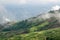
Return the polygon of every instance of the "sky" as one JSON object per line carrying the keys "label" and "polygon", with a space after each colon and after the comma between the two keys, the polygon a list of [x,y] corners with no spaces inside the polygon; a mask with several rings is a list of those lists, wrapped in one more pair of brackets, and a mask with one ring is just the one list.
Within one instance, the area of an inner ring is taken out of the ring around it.
{"label": "sky", "polygon": [[[4,16],[4,20],[6,18],[7,19],[8,18],[10,20],[16,20],[27,19],[27,18],[35,16],[40,14],[40,12],[45,12],[51,9],[52,7],[57,5],[59,8],[60,4],[60,0],[0,0],[0,15],[1,13],[0,18],[2,17],[3,18]],[[57,7],[57,9],[58,9],[58,8]]]}
{"label": "sky", "polygon": [[37,4],[43,4],[52,3],[56,3],[60,2],[60,0],[0,0],[0,4],[19,4],[17,5],[24,4],[34,3]]}

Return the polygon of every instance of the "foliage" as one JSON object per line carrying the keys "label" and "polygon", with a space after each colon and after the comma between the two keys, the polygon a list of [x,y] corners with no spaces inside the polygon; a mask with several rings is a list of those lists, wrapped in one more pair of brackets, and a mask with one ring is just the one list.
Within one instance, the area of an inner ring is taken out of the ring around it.
{"label": "foliage", "polygon": [[51,29],[44,31],[38,32],[34,32],[26,34],[21,34],[21,35],[17,37],[17,35],[15,38],[15,36],[9,39],[12,39],[10,40],[14,39],[15,40],[15,39],[19,40],[17,38],[21,37],[20,38],[20,40],[60,40],[60,28],[53,28],[55,29]]}

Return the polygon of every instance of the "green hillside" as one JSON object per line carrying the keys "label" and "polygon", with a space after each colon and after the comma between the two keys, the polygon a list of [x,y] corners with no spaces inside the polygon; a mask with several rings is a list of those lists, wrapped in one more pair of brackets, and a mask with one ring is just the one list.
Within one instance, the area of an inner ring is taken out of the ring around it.
{"label": "green hillside", "polygon": [[49,19],[41,21],[37,22],[39,21],[33,21],[31,25],[31,22],[27,21],[27,20],[19,22],[14,24],[8,28],[4,28],[0,33],[0,40],[60,40],[59,36],[60,38],[59,32],[60,34],[60,26],[57,20],[52,18],[50,19]]}
{"label": "green hillside", "polygon": [[[4,26],[6,25],[1,25],[0,28],[0,40],[60,40],[59,36],[60,38],[60,25],[59,20],[55,17],[54,16],[47,19],[44,18],[44,15],[41,16],[40,14],[39,16],[30,18],[28,19],[17,22],[18,23],[11,24],[7,27]],[[45,16],[46,16],[46,15],[45,14]],[[43,16],[43,17],[42,18],[42,16]]]}
{"label": "green hillside", "polygon": [[[21,33],[23,32],[24,33],[24,32],[29,32],[29,29],[30,31],[32,30],[32,31],[34,30],[34,31],[42,31],[42,30],[46,30],[51,28],[55,28],[56,26],[60,26],[58,22],[58,20],[55,19],[55,18],[46,19],[46,20],[40,20],[40,19],[37,19],[35,18],[35,20],[34,19],[29,21],[28,21],[29,19],[26,20],[23,20],[23,21],[16,23],[9,27],[11,27],[5,28],[2,30],[3,31],[5,32],[5,31],[18,31],[18,30],[21,31]],[[34,20],[34,21],[33,20]],[[36,28],[36,29],[35,29]]]}
{"label": "green hillside", "polygon": [[8,39],[11,40],[60,40],[60,28],[53,28],[55,29],[51,29],[39,32],[34,32],[26,34],[22,34],[14,36]]}

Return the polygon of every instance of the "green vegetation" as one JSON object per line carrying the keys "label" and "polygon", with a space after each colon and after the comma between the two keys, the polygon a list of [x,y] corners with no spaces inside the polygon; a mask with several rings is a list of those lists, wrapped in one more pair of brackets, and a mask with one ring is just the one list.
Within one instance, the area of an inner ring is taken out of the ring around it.
{"label": "green vegetation", "polygon": [[51,29],[39,32],[35,32],[26,34],[22,34],[11,37],[9,40],[60,40],[60,28],[53,28],[55,29]]}
{"label": "green vegetation", "polygon": [[[36,18],[38,19],[35,18],[31,20],[30,19],[24,20],[20,22],[14,24],[9,27],[5,28],[2,28],[4,26],[1,26],[1,30],[2,29],[0,32],[0,40],[60,40],[59,36],[60,38],[60,25],[58,21],[59,20],[57,20],[53,17],[49,18],[51,19],[48,19],[44,20],[40,19]],[[58,29],[58,27],[59,27],[59,28]]]}
{"label": "green vegetation", "polygon": [[56,13],[53,11],[49,11],[49,13]]}
{"label": "green vegetation", "polygon": [[43,30],[40,28],[44,27],[50,23],[46,21],[45,22],[37,26],[32,27],[30,28],[30,32],[34,32],[39,30]]}

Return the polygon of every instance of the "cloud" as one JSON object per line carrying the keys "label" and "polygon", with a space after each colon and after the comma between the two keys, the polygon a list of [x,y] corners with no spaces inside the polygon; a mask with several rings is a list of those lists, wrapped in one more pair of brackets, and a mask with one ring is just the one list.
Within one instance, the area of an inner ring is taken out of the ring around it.
{"label": "cloud", "polygon": [[43,4],[49,3],[53,2],[51,3],[56,3],[60,2],[60,0],[0,0],[0,4],[23,4],[34,3],[41,4],[39,3]]}
{"label": "cloud", "polygon": [[56,3],[60,2],[60,0],[28,0],[32,3],[34,3],[41,4],[39,3],[44,4],[52,3]]}
{"label": "cloud", "polygon": [[56,5],[57,6],[53,6],[51,10],[59,10],[60,8],[60,6]]}
{"label": "cloud", "polygon": [[27,2],[27,0],[0,0],[0,4],[26,4]]}
{"label": "cloud", "polygon": [[[2,5],[0,5],[0,21],[2,23],[4,21],[4,19],[7,21],[10,21],[9,19],[11,19],[11,22],[12,20],[15,20],[16,17],[14,16],[14,14],[10,12],[5,8],[5,6]],[[4,17],[4,19],[3,18]],[[6,18],[5,18],[6,17]]]}
{"label": "cloud", "polygon": [[19,3],[24,4],[28,3],[27,2],[27,0],[20,0]]}
{"label": "cloud", "polygon": [[3,17],[3,21],[4,19],[3,23],[5,22],[9,22],[12,21],[8,18],[4,16]]}
{"label": "cloud", "polygon": [[[55,3],[60,3],[60,0],[0,0],[0,16],[6,16],[4,17],[8,16],[7,17],[13,19],[11,20],[16,19],[13,13],[8,11],[4,6],[6,4],[16,4],[14,5],[18,4],[17,5],[23,4],[21,5],[26,4],[30,4],[28,3],[33,4],[42,4]],[[24,14],[26,15],[28,14]],[[55,8],[54,7],[54,9],[55,9]],[[58,9],[58,8],[57,7],[57,9]],[[27,17],[28,16],[26,16],[26,17]],[[12,17],[13,18],[11,18],[11,17]],[[7,20],[8,20],[8,19],[7,18]]]}

